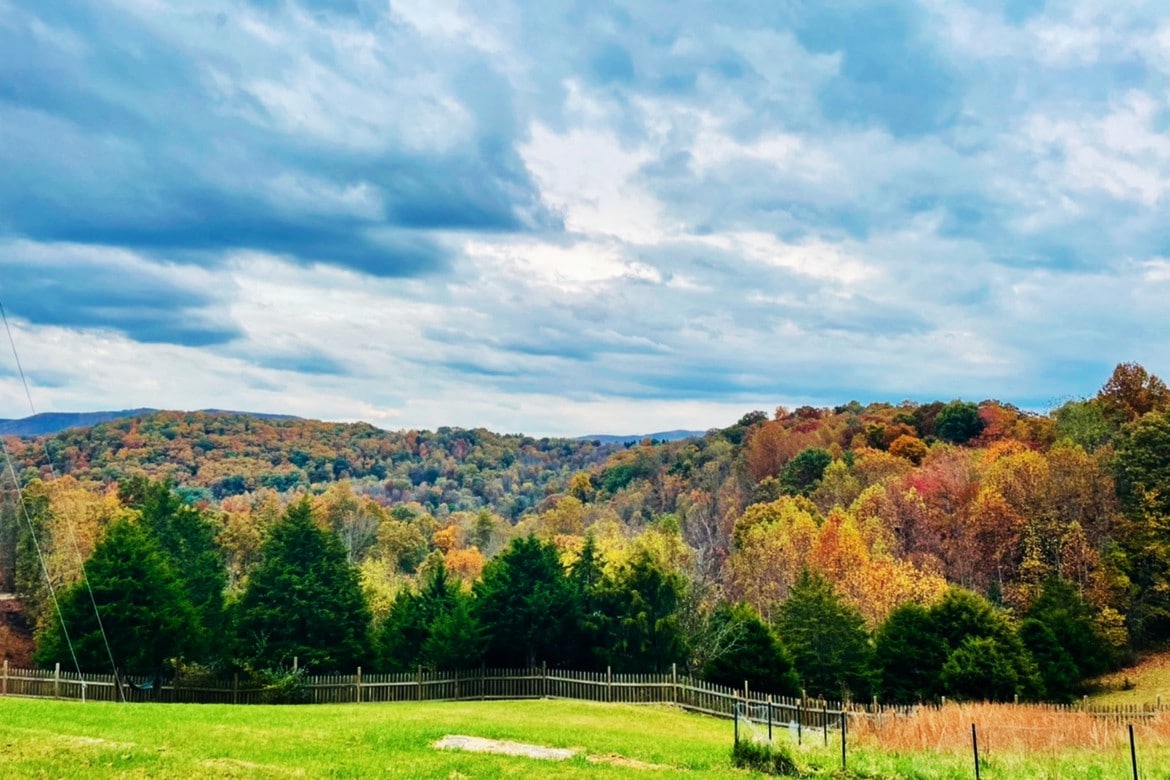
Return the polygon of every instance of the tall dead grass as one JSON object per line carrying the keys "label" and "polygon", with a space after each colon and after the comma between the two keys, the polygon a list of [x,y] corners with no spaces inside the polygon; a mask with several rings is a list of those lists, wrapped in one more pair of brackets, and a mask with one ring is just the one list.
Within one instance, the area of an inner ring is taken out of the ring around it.
{"label": "tall dead grass", "polygon": [[976,725],[981,753],[1006,752],[1038,753],[1079,748],[1103,751],[1128,746],[1128,724],[1133,723],[1138,744],[1170,744],[1170,713],[1148,714],[1136,709],[1107,716],[1041,705],[973,704],[949,704],[941,708],[922,708],[910,713],[885,713],[850,718],[850,726],[854,737],[862,743],[897,751],[970,752],[972,745],[971,725]]}

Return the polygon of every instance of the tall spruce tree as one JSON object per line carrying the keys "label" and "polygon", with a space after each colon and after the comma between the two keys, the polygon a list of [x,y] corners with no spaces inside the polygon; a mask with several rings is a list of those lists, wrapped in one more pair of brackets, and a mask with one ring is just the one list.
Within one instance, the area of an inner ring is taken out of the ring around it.
{"label": "tall spruce tree", "polygon": [[579,619],[576,599],[555,547],[532,536],[514,539],[509,547],[485,566],[481,580],[475,584],[475,616],[485,632],[487,662],[499,666],[531,666],[543,662],[553,665],[565,665],[576,657]]}
{"label": "tall spruce tree", "polygon": [[867,697],[872,690],[874,675],[872,651],[862,616],[857,610],[845,604],[829,582],[820,574],[804,569],[790,589],[789,597],[780,607],[777,627],[781,642],[791,652],[798,674],[809,693],[829,697]]}
{"label": "tall spruce tree", "polygon": [[370,630],[371,615],[360,586],[357,570],[347,562],[346,550],[338,539],[315,523],[307,499],[293,505],[272,529],[262,549],[262,560],[250,577],[247,588],[231,613],[236,661],[248,668],[265,669],[290,664],[295,656],[303,667],[322,673],[349,672],[371,657]]}
{"label": "tall spruce tree", "polygon": [[[135,674],[156,674],[163,670],[170,659],[188,654],[198,633],[198,618],[173,570],[153,539],[139,526],[127,520],[118,520],[109,526],[86,565],[93,601],[84,581],[71,586],[60,596],[61,620],[50,621],[40,638],[35,660],[42,666],[58,662],[67,669],[73,666],[69,645],[61,625],[63,620],[82,671],[103,672],[110,669],[110,654],[120,672]],[[100,625],[94,610],[95,601],[101,617]],[[110,646],[108,654],[102,631]]]}
{"label": "tall spruce tree", "polygon": [[124,504],[139,511],[142,527],[154,538],[173,570],[198,616],[198,629],[192,639],[193,651],[202,658],[211,658],[222,645],[224,613],[224,595],[227,579],[224,557],[216,537],[216,528],[200,510],[185,503],[169,483],[150,481],[138,476],[119,485],[119,495]]}

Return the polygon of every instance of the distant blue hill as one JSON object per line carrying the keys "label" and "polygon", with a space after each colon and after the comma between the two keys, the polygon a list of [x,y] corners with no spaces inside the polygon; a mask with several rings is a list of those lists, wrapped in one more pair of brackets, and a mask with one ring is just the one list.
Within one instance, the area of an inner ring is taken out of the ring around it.
{"label": "distant blue hill", "polygon": [[577,437],[577,440],[586,441],[596,441],[606,444],[633,442],[639,442],[645,439],[649,439],[661,441],[675,441],[702,437],[707,431],[683,430],[674,430],[670,431],[642,434],[624,435],[590,435]]}
{"label": "distant blue hill", "polygon": [[[116,411],[78,412],[56,412],[42,413],[19,419],[0,419],[0,435],[19,436],[36,436],[51,435],[70,429],[90,427],[102,423],[126,418],[148,415],[161,411],[150,407]],[[298,419],[293,416],[287,415],[241,412],[213,409],[205,409],[200,412],[219,414],[238,414],[265,419]]]}

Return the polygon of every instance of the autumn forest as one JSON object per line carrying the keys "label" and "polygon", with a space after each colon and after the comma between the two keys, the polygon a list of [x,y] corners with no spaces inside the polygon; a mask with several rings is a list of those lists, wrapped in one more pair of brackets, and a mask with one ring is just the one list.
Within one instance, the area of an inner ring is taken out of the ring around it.
{"label": "autumn forest", "polygon": [[388,432],[370,426],[231,414],[159,412],[41,437],[9,438],[0,521],[0,593],[15,593],[21,614],[0,613],[0,656],[25,663],[172,675],[226,669],[271,679],[289,674],[292,659],[316,672],[539,664],[658,672],[675,664],[710,680],[775,692],[905,701],[956,698],[1067,700],[1084,692],[1087,681],[1170,639],[1170,389],[1138,364],[1120,364],[1096,394],[1038,415],[994,400],[880,403],[751,411],[729,427],[675,442],[541,439],[464,429]]}

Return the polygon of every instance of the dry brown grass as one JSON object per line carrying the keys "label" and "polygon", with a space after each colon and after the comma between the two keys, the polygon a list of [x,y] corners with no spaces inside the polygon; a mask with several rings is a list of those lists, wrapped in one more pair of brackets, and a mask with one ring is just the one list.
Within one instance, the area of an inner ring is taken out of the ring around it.
{"label": "dry brown grass", "polygon": [[1042,705],[980,704],[949,704],[941,708],[924,708],[909,714],[885,714],[852,719],[851,724],[854,736],[863,743],[901,752],[931,751],[942,752],[966,752],[971,750],[971,725],[976,724],[981,751],[1037,753],[1053,752],[1075,748],[1103,751],[1119,749],[1128,745],[1127,723],[1134,723],[1136,737],[1144,744],[1170,745],[1170,713],[1151,716],[1136,712],[1108,717]]}

